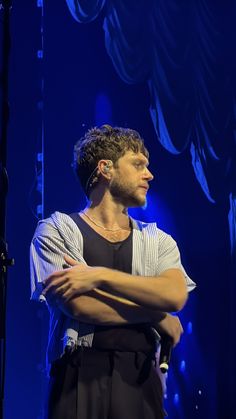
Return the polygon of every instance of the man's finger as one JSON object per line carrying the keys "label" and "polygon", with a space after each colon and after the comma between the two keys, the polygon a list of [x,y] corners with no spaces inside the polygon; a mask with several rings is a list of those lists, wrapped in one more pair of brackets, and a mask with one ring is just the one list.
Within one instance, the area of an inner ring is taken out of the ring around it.
{"label": "man's finger", "polygon": [[61,271],[57,271],[53,273],[47,278],[43,281],[44,288],[45,287],[47,287],[50,283],[54,282],[59,279],[62,279],[65,275],[65,270]]}
{"label": "man's finger", "polygon": [[65,284],[66,280],[65,276],[63,279],[63,277],[61,278],[57,278],[52,281],[47,282],[47,280],[44,282],[45,286],[43,290],[42,291],[42,295],[46,296],[48,292],[52,292],[61,286]]}
{"label": "man's finger", "polygon": [[65,254],[64,257],[65,262],[69,265],[71,266],[75,266],[79,264],[80,263],[71,257]]}

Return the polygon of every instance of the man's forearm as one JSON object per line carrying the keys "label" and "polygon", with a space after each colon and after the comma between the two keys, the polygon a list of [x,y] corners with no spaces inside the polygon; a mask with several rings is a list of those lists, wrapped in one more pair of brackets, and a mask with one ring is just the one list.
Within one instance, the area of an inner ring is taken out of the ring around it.
{"label": "man's forearm", "polygon": [[167,334],[172,340],[174,346],[179,342],[183,329],[178,317],[164,312],[148,310],[131,302],[124,299],[115,297],[96,290],[87,294],[73,299],[63,307],[67,315],[69,315],[76,319],[86,323],[102,325],[120,325],[141,323],[148,322],[161,334]]}
{"label": "man's forearm", "polygon": [[112,294],[126,298],[143,307],[153,310],[157,310],[169,312],[178,311],[182,309],[187,299],[187,289],[184,277],[182,273],[179,269],[170,269],[166,271],[158,277],[147,277],[131,275],[120,271],[108,269],[105,268],[100,283],[99,288]]}
{"label": "man's forearm", "polygon": [[75,297],[89,292],[98,289],[105,291],[112,295],[124,298],[131,301],[136,304],[148,309],[169,312],[178,311],[182,309],[187,299],[187,288],[185,279],[181,270],[176,268],[169,269],[163,272],[158,276],[142,276],[134,275],[103,267],[93,267],[79,263],[68,257],[64,259],[73,266],[70,268],[53,272],[44,282],[44,288],[42,293],[49,300],[60,300],[67,301]]}
{"label": "man's forearm", "polygon": [[60,306],[63,312],[71,317],[87,323],[105,325],[113,325],[132,324],[148,322],[149,323],[158,322],[164,318],[164,314],[158,311],[154,311],[140,306],[134,303],[119,297],[113,296],[99,290],[95,290],[85,294],[74,298]]}

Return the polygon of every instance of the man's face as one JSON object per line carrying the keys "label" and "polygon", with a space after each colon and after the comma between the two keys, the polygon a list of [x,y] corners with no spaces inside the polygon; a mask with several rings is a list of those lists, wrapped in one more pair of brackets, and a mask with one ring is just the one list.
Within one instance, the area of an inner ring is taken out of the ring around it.
{"label": "man's face", "polygon": [[114,199],[115,200],[120,202],[126,207],[132,207],[143,206],[146,202],[146,195],[149,187],[148,183],[153,179],[153,175],[151,173],[148,169],[148,159],[141,153],[135,153],[129,150],[118,160],[116,165],[113,169],[113,175],[110,184],[110,192]]}

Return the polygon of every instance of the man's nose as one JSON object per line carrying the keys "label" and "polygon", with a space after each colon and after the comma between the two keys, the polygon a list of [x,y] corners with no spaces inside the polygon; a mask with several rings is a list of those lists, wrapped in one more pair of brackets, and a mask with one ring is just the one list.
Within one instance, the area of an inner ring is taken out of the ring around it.
{"label": "man's nose", "polygon": [[144,173],[145,179],[147,179],[149,181],[153,180],[154,178],[153,174],[152,174],[148,168],[146,168]]}

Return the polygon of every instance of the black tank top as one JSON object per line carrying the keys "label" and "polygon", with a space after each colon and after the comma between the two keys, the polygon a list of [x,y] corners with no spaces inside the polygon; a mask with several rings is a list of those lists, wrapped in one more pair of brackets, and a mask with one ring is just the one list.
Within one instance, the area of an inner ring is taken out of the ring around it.
{"label": "black tank top", "polygon": [[[78,226],[83,237],[83,256],[87,264],[91,266],[102,266],[113,269],[132,274],[132,244],[133,238],[132,229],[128,238],[122,241],[113,243],[104,238],[95,231],[82,219],[78,213],[74,213],[69,215]],[[102,326],[96,325],[94,333],[93,347],[99,349],[111,349],[125,351],[134,351],[151,352],[155,347],[155,340],[149,323],[144,323],[138,324],[132,324],[112,326]]]}

